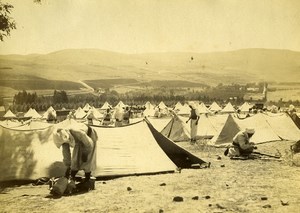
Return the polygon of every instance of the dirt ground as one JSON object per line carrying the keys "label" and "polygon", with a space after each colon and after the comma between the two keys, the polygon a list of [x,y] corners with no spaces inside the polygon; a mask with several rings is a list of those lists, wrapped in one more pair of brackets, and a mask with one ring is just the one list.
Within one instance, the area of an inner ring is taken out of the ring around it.
{"label": "dirt ground", "polygon": [[[32,184],[2,188],[0,195],[0,212],[72,212],[158,212],[245,212],[299,212],[300,206],[300,167],[292,166],[289,148],[292,142],[275,142],[258,145],[258,151],[273,154],[279,152],[282,156],[282,161],[270,160],[231,160],[223,156],[224,148],[213,148],[198,144],[194,145],[184,142],[179,144],[206,161],[211,163],[211,167],[206,169],[185,169],[175,173],[145,176],[133,176],[104,181],[96,180],[96,189],[84,194],[63,197],[58,199],[49,198],[48,185],[33,186]],[[183,197],[183,202],[172,201],[175,196]]]}

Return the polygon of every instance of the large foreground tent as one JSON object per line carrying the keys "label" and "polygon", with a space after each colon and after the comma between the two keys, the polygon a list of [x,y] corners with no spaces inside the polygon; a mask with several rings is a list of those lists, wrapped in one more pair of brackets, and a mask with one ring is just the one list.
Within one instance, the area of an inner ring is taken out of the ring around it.
{"label": "large foreground tent", "polygon": [[[122,176],[142,174],[152,174],[164,172],[174,172],[178,167],[183,168],[191,168],[193,164],[201,164],[205,162],[178,146],[168,139],[160,134],[148,121],[144,120],[131,125],[120,127],[102,127],[94,126],[93,128],[97,131],[99,138],[97,145],[97,168],[92,174],[98,178],[102,178]],[[53,132],[56,128],[74,124],[75,120],[65,120],[64,122],[50,126],[44,129],[28,130],[18,130],[0,127],[0,166],[1,172],[0,177],[0,181],[15,180],[31,180],[43,177],[51,177],[64,175],[65,167],[62,162],[62,157],[61,150],[56,147],[53,142]]]}

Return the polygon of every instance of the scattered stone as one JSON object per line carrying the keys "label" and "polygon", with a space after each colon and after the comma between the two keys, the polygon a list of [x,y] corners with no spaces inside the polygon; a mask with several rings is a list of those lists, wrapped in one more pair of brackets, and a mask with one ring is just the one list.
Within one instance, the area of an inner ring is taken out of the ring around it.
{"label": "scattered stone", "polygon": [[290,203],[286,200],[281,200],[281,204],[284,206],[290,205],[288,204]]}
{"label": "scattered stone", "polygon": [[219,204],[216,204],[217,207],[221,209],[227,209],[225,207]]}
{"label": "scattered stone", "polygon": [[269,199],[265,196],[261,197],[261,200],[267,200]]}
{"label": "scattered stone", "polygon": [[160,186],[166,186],[166,183],[161,183]]}
{"label": "scattered stone", "polygon": [[164,211],[165,210],[161,209],[160,208],[159,213],[163,213]]}
{"label": "scattered stone", "polygon": [[183,197],[179,196],[175,196],[173,199],[174,202],[183,202]]}
{"label": "scattered stone", "polygon": [[219,167],[225,167],[225,165],[223,164]]}
{"label": "scattered stone", "polygon": [[219,157],[218,155],[217,160],[221,160],[222,159],[220,155]]}
{"label": "scattered stone", "polygon": [[127,187],[127,191],[131,191],[133,189],[131,187]]}
{"label": "scattered stone", "polygon": [[203,198],[207,199],[210,199],[211,197],[208,195]]}
{"label": "scattered stone", "polygon": [[102,182],[102,184],[106,184],[106,182]]}
{"label": "scattered stone", "polygon": [[195,196],[191,198],[194,200],[199,200],[199,196]]}
{"label": "scattered stone", "polygon": [[213,206],[211,205],[213,204],[208,204],[209,207]]}
{"label": "scattered stone", "polygon": [[271,205],[269,204],[265,205],[264,204],[263,208],[271,208]]}

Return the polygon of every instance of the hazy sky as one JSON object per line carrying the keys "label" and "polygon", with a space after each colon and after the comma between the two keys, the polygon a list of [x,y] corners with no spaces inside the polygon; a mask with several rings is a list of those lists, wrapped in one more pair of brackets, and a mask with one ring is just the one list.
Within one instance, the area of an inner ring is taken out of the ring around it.
{"label": "hazy sky", "polygon": [[180,51],[203,52],[222,51],[246,48],[264,48],[287,49],[300,51],[300,0],[294,0],[42,0],[42,5],[33,3],[33,0],[2,0],[2,2],[8,2],[15,6],[12,15],[17,23],[17,30],[13,30],[10,37],[6,38],[4,42],[0,42],[0,54],[8,54],[15,53],[19,54],[40,53],[46,53],[62,49],[73,48],[93,48],[128,53],[155,52]]}

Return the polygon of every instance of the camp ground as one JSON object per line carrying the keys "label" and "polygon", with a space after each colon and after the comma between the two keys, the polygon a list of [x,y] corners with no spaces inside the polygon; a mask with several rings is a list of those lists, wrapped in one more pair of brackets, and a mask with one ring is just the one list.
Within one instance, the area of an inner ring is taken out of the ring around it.
{"label": "camp ground", "polygon": [[[93,126],[99,136],[99,140],[97,146],[97,168],[93,175],[99,178],[103,178],[143,174],[151,174],[169,172],[174,172],[179,168],[191,168],[193,164],[201,165],[205,162],[174,143],[160,134],[147,120],[143,120],[134,124],[118,128],[112,127]],[[63,127],[78,122],[74,120],[66,120],[63,122],[43,128],[27,130],[15,128],[0,127],[1,131],[0,139],[1,143],[1,156],[0,167],[3,172],[0,181],[29,179],[33,180],[42,177],[56,177],[64,174],[65,168],[62,162],[62,157],[61,150],[56,147],[53,142],[53,131],[58,127]]]}

